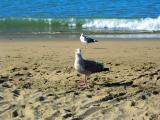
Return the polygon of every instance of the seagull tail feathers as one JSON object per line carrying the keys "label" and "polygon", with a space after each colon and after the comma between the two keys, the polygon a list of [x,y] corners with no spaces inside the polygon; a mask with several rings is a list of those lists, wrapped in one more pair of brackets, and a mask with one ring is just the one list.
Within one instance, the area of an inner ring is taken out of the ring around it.
{"label": "seagull tail feathers", "polygon": [[94,40],[94,42],[98,42],[98,40]]}
{"label": "seagull tail feathers", "polygon": [[103,68],[102,71],[109,71],[109,68]]}

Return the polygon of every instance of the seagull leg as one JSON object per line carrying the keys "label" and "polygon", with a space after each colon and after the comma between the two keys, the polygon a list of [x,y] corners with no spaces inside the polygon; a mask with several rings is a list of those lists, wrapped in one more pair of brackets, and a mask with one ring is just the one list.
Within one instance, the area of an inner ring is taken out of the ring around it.
{"label": "seagull leg", "polygon": [[82,81],[80,81],[80,86],[81,90],[83,90],[87,88],[88,88],[87,83],[87,76],[85,74],[85,79]]}
{"label": "seagull leg", "polygon": [[89,75],[85,75],[85,82],[84,80],[85,84],[85,88],[89,89],[90,87],[91,86],[87,84],[87,82]]}
{"label": "seagull leg", "polygon": [[85,74],[85,82],[84,80],[85,84],[85,87],[87,87],[87,76]]}
{"label": "seagull leg", "polygon": [[79,83],[81,90],[84,90],[86,88],[86,84],[84,79],[79,82]]}

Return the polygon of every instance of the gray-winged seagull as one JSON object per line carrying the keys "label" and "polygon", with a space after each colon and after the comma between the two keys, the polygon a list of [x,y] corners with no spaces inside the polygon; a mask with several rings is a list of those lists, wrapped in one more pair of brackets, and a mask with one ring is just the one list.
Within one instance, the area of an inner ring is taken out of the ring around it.
{"label": "gray-winged seagull", "polygon": [[85,75],[85,80],[83,81],[85,85],[85,87],[87,87],[87,83],[86,79],[87,81],[87,76],[91,75],[89,74],[105,71],[109,71],[109,68],[105,68],[103,64],[90,60],[86,60],[82,57],[81,50],[82,49],[77,48],[79,49],[76,49],[75,53],[75,57],[74,68],[80,73]]}
{"label": "gray-winged seagull", "polygon": [[90,37],[86,36],[82,33],[80,37],[80,40],[81,42],[86,44],[86,46],[89,42],[90,43],[98,42],[98,41]]}

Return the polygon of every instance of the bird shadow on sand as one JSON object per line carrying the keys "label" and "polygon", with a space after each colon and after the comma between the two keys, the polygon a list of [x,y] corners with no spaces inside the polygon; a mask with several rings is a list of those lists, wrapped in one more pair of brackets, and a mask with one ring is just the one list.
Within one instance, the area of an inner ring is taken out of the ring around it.
{"label": "bird shadow on sand", "polygon": [[130,82],[116,82],[108,83],[108,82],[100,84],[96,83],[94,84],[97,85],[105,87],[116,87],[125,86],[123,87],[132,86],[133,85],[133,81],[128,81]]}

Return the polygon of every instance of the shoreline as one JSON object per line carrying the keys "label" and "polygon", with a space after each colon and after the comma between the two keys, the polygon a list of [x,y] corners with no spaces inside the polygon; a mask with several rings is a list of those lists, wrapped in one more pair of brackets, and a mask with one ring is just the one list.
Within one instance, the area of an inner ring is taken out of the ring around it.
{"label": "shoreline", "polygon": [[[153,39],[157,40],[160,39],[160,34],[158,33],[129,33],[128,34],[124,33],[110,33],[112,34],[108,33],[104,34],[100,33],[84,33],[87,35],[92,37],[96,39],[104,39],[109,40],[107,39],[120,40],[118,39],[126,40],[130,40],[135,39],[139,40],[148,39]],[[66,33],[50,34],[38,34],[26,33],[28,34],[23,33],[19,33],[17,34],[1,34],[0,37],[1,41],[3,39],[29,39],[27,40],[32,39],[40,39],[42,38],[47,40],[48,39],[57,39],[62,40],[60,39],[66,40],[67,38],[67,40],[71,39],[69,40],[79,39],[79,37],[81,33],[71,34],[73,33]]]}

